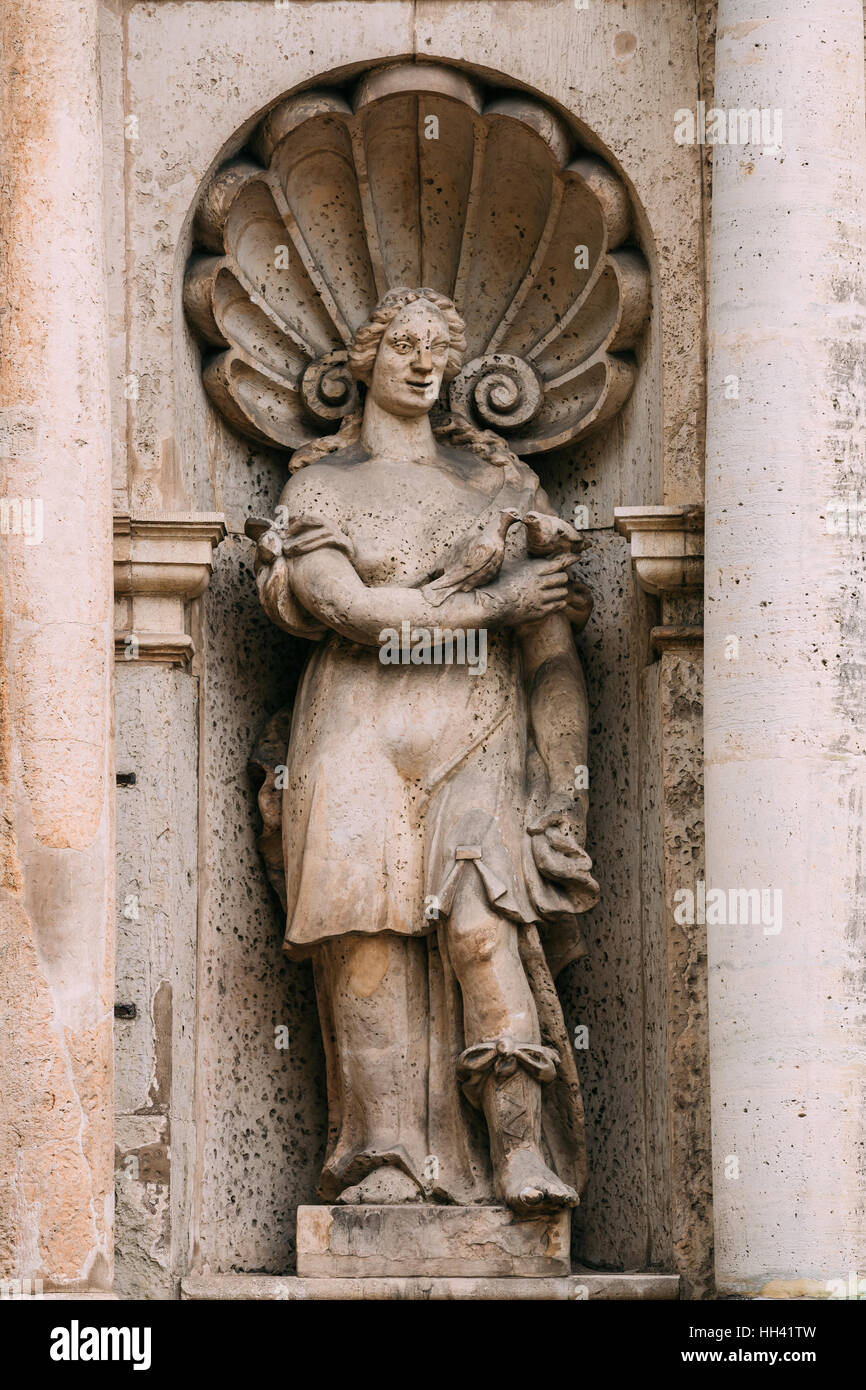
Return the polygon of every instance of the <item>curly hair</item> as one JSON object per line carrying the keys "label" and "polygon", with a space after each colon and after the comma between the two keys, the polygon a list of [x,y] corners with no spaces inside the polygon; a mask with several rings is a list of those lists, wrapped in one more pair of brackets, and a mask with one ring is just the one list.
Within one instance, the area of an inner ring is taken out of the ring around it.
{"label": "curly hair", "polygon": [[[453,301],[447,296],[429,287],[397,287],[387,292],[378,303],[370,316],[357,330],[348,348],[348,368],[354,378],[368,385],[384,333],[403,307],[425,299],[442,313],[449,332],[449,350],[443,380],[450,381],[459,373],[466,348],[465,325]],[[521,462],[495,431],[478,429],[466,416],[447,412],[431,422],[436,439],[467,451],[486,462],[507,468],[519,468]],[[363,411],[359,409],[344,417],[337,432],[311,442],[295,451],[290,464],[291,473],[332,453],[346,449],[357,442],[361,434]]]}

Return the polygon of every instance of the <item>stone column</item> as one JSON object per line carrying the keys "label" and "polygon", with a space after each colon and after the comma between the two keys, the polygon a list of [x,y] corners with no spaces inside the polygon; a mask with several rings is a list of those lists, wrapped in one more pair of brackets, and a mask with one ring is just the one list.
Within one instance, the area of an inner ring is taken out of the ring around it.
{"label": "stone column", "polygon": [[97,38],[98,0],[17,0],[0,15],[0,126],[3,146],[0,197],[0,503],[3,606],[0,867],[0,1279],[43,1281],[43,1287],[109,1289],[112,1275],[112,1065],[113,785],[110,690],[113,655],[111,510],[102,189],[103,172]]}
{"label": "stone column", "polygon": [[[866,723],[864,643],[866,580],[858,506],[865,506],[863,392],[863,215],[866,205],[862,0],[719,1],[715,102],[727,112],[728,143],[715,145],[709,326],[705,627],[707,920],[717,1285],[720,1292],[829,1293],[826,1281],[866,1272],[866,1237],[855,1161],[862,1134],[866,1054],[857,972],[864,932],[863,842]],[[761,140],[731,139],[731,112],[768,111]],[[847,520],[854,496],[854,535]]]}

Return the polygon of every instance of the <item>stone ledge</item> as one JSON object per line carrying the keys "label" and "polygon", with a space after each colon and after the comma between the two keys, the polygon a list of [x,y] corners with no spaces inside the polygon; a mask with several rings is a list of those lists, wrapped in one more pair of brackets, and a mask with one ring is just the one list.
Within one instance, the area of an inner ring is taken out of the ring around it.
{"label": "stone ledge", "polygon": [[650,644],[657,653],[672,652],[679,654],[702,656],[703,642],[703,627],[695,625],[663,625],[652,628],[650,634]]}
{"label": "stone ledge", "polygon": [[67,1301],[71,1302],[88,1301],[122,1301],[120,1295],[111,1291],[101,1291],[97,1292],[63,1293],[47,1293],[43,1295],[44,1300],[51,1301]]}
{"label": "stone ledge", "polygon": [[546,1278],[525,1277],[425,1278],[311,1278],[248,1274],[232,1274],[189,1276],[181,1281],[181,1299],[185,1301],[486,1301],[676,1301],[679,1296],[679,1276],[668,1274],[640,1273],[615,1274],[577,1273],[570,1276]]}

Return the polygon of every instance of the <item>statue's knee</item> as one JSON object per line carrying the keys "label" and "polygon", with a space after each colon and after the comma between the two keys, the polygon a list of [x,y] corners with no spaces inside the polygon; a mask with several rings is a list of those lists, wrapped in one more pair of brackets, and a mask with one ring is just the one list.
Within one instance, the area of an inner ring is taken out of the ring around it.
{"label": "statue's knee", "polygon": [[452,920],[449,936],[449,950],[453,966],[459,975],[462,969],[491,961],[501,946],[502,924],[488,916],[461,920]]}
{"label": "statue's knee", "polygon": [[350,992],[363,998],[370,998],[383,986],[387,987],[394,974],[393,967],[404,965],[399,952],[399,943],[386,932],[366,935],[360,934],[343,937],[340,942],[337,978]]}

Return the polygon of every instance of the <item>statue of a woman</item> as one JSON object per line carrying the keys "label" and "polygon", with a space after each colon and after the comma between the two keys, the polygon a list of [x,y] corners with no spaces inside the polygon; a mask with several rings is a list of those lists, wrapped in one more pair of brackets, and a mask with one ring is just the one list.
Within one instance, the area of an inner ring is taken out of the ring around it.
{"label": "statue of a woman", "polygon": [[[587,697],[570,627],[589,617],[589,594],[567,574],[580,538],[554,514],[534,474],[498,437],[455,415],[430,425],[442,382],[458,373],[464,348],[463,323],[449,298],[423,287],[389,291],[349,346],[349,370],[366,388],[363,410],[345,421],[338,434],[297,451],[274,525],[259,541],[256,564],[260,599],[274,623],[315,642],[294,706],[288,750],[271,746],[270,762],[287,765],[281,803],[269,774],[260,798],[272,848],[279,816],[289,954],[313,957],[328,1072],[330,1133],[319,1193],[325,1201],[391,1203],[414,1201],[505,1202],[522,1217],[576,1204],[585,1176],[582,1110],[575,1066],[551,972],[580,953],[576,916],[598,900],[585,841],[586,793],[575,789],[576,770],[587,765]],[[448,662],[455,645],[474,661]]]}

